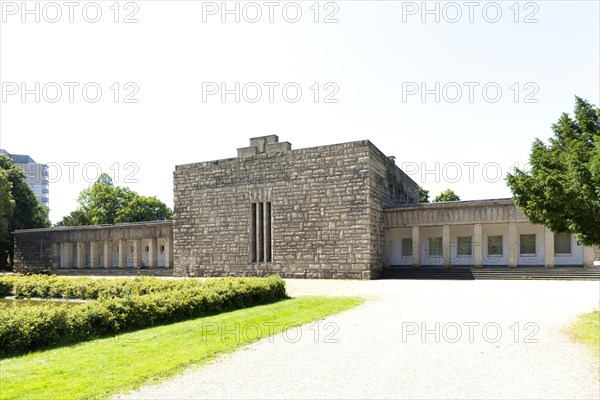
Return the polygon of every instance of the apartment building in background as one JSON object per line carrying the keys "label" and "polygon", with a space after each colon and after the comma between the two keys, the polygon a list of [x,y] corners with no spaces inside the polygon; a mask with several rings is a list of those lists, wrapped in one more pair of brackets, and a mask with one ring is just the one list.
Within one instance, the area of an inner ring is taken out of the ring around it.
{"label": "apartment building in background", "polygon": [[15,164],[22,168],[26,175],[26,182],[32,189],[38,202],[44,206],[49,207],[49,181],[48,168],[47,164],[44,164],[36,162],[28,155],[12,154],[3,149],[0,149],[0,153],[11,158]]}

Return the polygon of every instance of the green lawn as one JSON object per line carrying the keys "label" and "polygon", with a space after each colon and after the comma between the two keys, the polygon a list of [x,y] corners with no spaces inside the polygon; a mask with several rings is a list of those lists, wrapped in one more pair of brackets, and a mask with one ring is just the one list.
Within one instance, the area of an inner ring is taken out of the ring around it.
{"label": "green lawn", "polygon": [[575,341],[589,345],[596,356],[600,358],[600,311],[595,311],[593,312],[579,315],[578,320],[570,327],[569,332],[571,336]]}
{"label": "green lawn", "polygon": [[[206,363],[220,354],[231,352],[242,346],[273,333],[280,333],[285,326],[300,325],[332,315],[361,304],[362,300],[358,298],[328,297],[300,297],[270,304],[158,327],[151,328],[109,338],[99,339],[71,346],[33,353],[0,361],[0,399],[59,399],[106,398],[113,394],[163,380],[188,366]],[[311,330],[303,329],[301,334],[312,334]]]}

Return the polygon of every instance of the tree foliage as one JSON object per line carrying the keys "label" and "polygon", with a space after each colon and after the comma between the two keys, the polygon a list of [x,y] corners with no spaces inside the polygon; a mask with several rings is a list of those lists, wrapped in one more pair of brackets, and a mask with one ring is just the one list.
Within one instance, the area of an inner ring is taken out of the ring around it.
{"label": "tree foliage", "polygon": [[420,186],[419,187],[419,202],[422,203],[429,203],[429,191]]}
{"label": "tree foliage", "polygon": [[[13,230],[49,227],[51,222],[48,219],[48,208],[43,206],[38,203],[32,190],[26,182],[26,175],[22,169],[12,161],[10,157],[0,154],[0,251],[0,269],[6,269],[9,259],[12,260],[13,256],[13,252],[14,238],[12,234]],[[8,235],[1,233],[8,232]]]}
{"label": "tree foliage", "polygon": [[148,197],[139,195],[130,189],[125,187],[114,186],[112,179],[103,172],[94,184],[80,192],[77,202],[78,208],[63,218],[59,225],[70,226],[107,224],[161,220],[167,220],[173,217],[171,209],[155,197]]}
{"label": "tree foliage", "polygon": [[433,202],[439,202],[456,201],[460,201],[460,197],[453,191],[451,189],[447,189],[434,198]]}
{"label": "tree foliage", "polygon": [[556,233],[575,233],[578,240],[587,245],[600,245],[600,109],[581,98],[576,97],[574,115],[574,119],[564,112],[557,122],[551,127],[554,134],[547,145],[537,138],[533,143],[529,161],[530,171],[516,169],[514,173],[507,176],[507,182],[512,192],[515,203],[532,222],[544,225]]}
{"label": "tree foliage", "polygon": [[0,241],[5,241],[9,239],[9,224],[11,216],[12,216],[15,204],[12,194],[12,183],[8,179],[8,172],[0,168]]}

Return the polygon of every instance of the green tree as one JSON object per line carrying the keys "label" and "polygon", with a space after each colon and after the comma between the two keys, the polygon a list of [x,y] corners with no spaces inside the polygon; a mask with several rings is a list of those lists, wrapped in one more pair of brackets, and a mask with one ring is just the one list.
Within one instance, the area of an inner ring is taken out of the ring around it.
{"label": "green tree", "polygon": [[80,192],[77,202],[79,207],[64,218],[58,225],[71,226],[107,224],[161,220],[167,220],[173,217],[171,209],[155,197],[146,197],[140,195],[128,188],[115,186],[111,178],[103,172],[94,184]]}
{"label": "green tree", "polygon": [[460,201],[460,197],[454,192],[450,189],[447,189],[438,195],[433,201],[434,202],[439,202],[456,201]]}
{"label": "green tree", "polygon": [[171,219],[173,218],[172,211],[161,201],[155,197],[147,197],[138,195],[124,207],[118,210],[115,222],[136,222],[141,221],[164,220]]}
{"label": "green tree", "polygon": [[419,187],[419,202],[422,203],[429,203],[429,191],[420,186]]}
{"label": "green tree", "polygon": [[73,211],[69,214],[63,217],[63,218],[60,222],[55,225],[57,226],[74,226],[93,225],[92,221],[91,221],[86,213],[80,209],[76,209],[78,210]]}
{"label": "green tree", "polygon": [[0,243],[9,240],[9,225],[11,217],[12,217],[15,204],[12,194],[12,183],[8,179],[8,172],[0,168]]}
{"label": "green tree", "polygon": [[508,174],[507,182],[512,192],[515,203],[533,223],[542,224],[557,233],[575,233],[578,240],[587,245],[600,245],[600,109],[581,98],[575,97],[574,120],[565,112],[551,128],[554,134],[547,145],[539,139],[535,140],[532,146],[529,163],[531,167],[529,171],[515,169],[514,174]]}
{"label": "green tree", "polygon": [[4,155],[0,155],[0,168],[10,184],[10,194],[14,202],[12,213],[8,213],[3,209],[2,214],[10,214],[8,221],[8,238],[0,239],[0,269],[6,269],[8,265],[8,259],[13,260],[13,254],[14,238],[12,234],[13,230],[49,227],[50,223],[48,216],[48,208],[40,205],[36,199],[32,190],[26,182],[26,175],[22,169],[12,161],[12,159]]}

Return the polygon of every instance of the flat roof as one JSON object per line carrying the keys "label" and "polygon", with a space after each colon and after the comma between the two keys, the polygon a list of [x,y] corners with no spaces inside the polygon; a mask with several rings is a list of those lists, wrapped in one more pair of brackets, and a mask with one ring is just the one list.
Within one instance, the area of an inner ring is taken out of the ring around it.
{"label": "flat roof", "polygon": [[513,205],[515,204],[512,198],[501,198],[497,199],[484,199],[476,200],[454,201],[424,203],[412,203],[385,207],[385,211],[398,209],[401,210],[434,209],[468,207],[486,206],[495,205]]}

